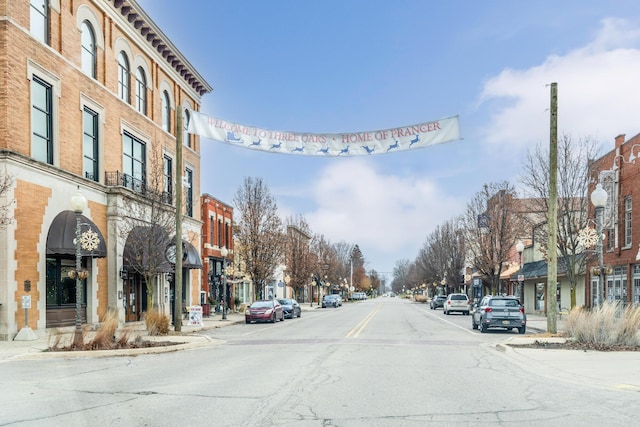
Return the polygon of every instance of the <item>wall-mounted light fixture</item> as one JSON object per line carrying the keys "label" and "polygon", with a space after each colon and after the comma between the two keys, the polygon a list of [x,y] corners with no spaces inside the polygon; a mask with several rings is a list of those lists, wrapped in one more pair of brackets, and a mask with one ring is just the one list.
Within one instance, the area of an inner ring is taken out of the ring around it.
{"label": "wall-mounted light fixture", "polygon": [[121,290],[119,290],[117,296],[118,294],[118,298],[120,301],[123,297],[123,291]]}
{"label": "wall-mounted light fixture", "polygon": [[120,270],[119,274],[121,279],[126,280],[128,279],[128,271],[123,268],[123,269]]}

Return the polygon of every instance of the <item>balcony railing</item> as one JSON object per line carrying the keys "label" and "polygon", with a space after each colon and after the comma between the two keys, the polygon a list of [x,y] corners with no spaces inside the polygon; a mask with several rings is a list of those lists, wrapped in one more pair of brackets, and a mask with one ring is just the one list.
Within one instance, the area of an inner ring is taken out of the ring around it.
{"label": "balcony railing", "polygon": [[105,184],[108,186],[119,186],[124,187],[149,198],[156,198],[166,204],[171,205],[173,204],[173,194],[165,191],[161,192],[156,192],[149,189],[144,181],[127,174],[122,173],[118,170],[113,172],[105,172]]}

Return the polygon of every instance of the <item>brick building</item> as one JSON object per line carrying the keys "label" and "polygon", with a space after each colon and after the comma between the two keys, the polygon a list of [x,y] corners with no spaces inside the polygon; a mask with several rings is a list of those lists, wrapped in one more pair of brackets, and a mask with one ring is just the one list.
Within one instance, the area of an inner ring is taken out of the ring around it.
{"label": "brick building", "polygon": [[[205,193],[201,196],[202,238],[202,250],[203,264],[201,288],[201,304],[210,301],[215,301],[217,306],[223,299],[223,285],[221,280],[223,269],[228,268],[230,273],[232,267],[236,265],[233,234],[233,208],[210,195]],[[233,307],[233,297],[235,293],[235,287],[231,276],[227,282],[227,307]],[[227,249],[227,255],[223,256],[223,248]]]}
{"label": "brick building", "polygon": [[[604,301],[640,304],[640,226],[639,215],[633,215],[633,200],[640,201],[640,162],[636,158],[640,151],[640,134],[626,141],[624,135],[620,135],[615,138],[615,148],[593,162],[594,179],[590,186],[590,194],[599,182],[607,192],[607,201],[603,215],[603,265],[610,268],[604,279],[602,297]],[[593,306],[596,302],[598,275],[591,275],[589,279],[588,296],[589,305]],[[595,218],[595,208],[590,204],[590,217]],[[594,261],[589,267],[596,267],[598,261]]]}
{"label": "brick building", "polygon": [[[184,174],[183,241],[185,253],[183,279],[184,299],[187,304],[199,298],[201,258],[196,248],[200,248],[200,139],[177,128],[177,111],[182,111],[188,121],[188,110],[199,110],[201,97],[212,89],[134,0],[0,0],[0,126],[0,175],[11,178],[11,185],[1,197],[10,221],[0,229],[0,340],[11,339],[25,323],[22,296],[31,297],[27,325],[38,333],[49,327],[74,325],[75,307],[75,215],[71,208],[71,197],[78,191],[88,202],[81,216],[81,236],[93,238],[94,245],[83,245],[80,262],[87,278],[82,279],[82,322],[95,323],[109,310],[117,310],[122,322],[139,320],[149,302],[170,314],[174,287],[171,264],[164,251],[173,239],[169,228],[155,236],[154,209],[167,213],[175,208],[175,185]],[[156,251],[135,254],[135,237],[151,240],[151,235],[163,244]],[[176,135],[183,135],[182,165],[176,165]],[[154,259],[160,259],[150,284],[136,262],[149,271]]]}

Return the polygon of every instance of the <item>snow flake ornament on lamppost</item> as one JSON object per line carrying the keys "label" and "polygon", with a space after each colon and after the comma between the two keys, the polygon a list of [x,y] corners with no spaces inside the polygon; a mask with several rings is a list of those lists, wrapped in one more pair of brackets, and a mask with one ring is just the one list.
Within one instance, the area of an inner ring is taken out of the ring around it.
{"label": "snow flake ornament on lamppost", "polygon": [[577,239],[578,239],[578,243],[582,245],[583,247],[588,248],[594,246],[598,241],[598,237],[597,232],[593,229],[589,227],[584,227],[579,233]]}
{"label": "snow flake ornament on lamppost", "polygon": [[81,234],[80,242],[81,246],[84,250],[91,251],[95,250],[99,245],[99,238],[97,233],[90,229]]}

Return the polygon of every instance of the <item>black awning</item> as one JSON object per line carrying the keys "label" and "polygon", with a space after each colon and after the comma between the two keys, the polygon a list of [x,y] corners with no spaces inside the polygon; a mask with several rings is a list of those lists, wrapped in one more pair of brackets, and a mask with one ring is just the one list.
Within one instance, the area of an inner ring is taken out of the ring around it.
{"label": "black awning", "polygon": [[[76,255],[76,214],[72,211],[68,210],[60,213],[55,217],[49,228],[46,245],[46,255]],[[80,221],[81,243],[81,255],[85,257],[94,257],[99,258],[106,257],[107,253],[105,239],[97,226],[89,219],[83,215],[79,215]]]}
{"label": "black awning", "polygon": [[123,269],[140,273],[151,271],[154,274],[173,271],[173,266],[167,259],[166,251],[171,243],[168,234],[165,229],[156,225],[154,226],[134,226],[129,233],[126,240],[123,252]]}
{"label": "black awning", "polygon": [[183,249],[186,253],[186,257],[184,257],[183,268],[194,269],[202,269],[202,261],[200,256],[196,248],[192,244],[188,242],[183,240]]}

